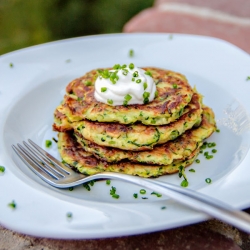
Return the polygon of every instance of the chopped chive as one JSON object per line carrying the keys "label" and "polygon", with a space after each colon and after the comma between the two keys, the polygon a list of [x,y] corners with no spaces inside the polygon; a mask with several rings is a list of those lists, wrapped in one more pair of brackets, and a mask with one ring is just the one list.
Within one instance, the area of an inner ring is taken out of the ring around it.
{"label": "chopped chive", "polygon": [[206,159],[212,159],[213,157],[213,155],[206,155]]}
{"label": "chopped chive", "polygon": [[206,178],[205,181],[206,183],[211,184],[212,182],[212,180],[210,178]]}
{"label": "chopped chive", "polygon": [[250,80],[250,76],[249,75],[246,79],[247,81]]}
{"label": "chopped chive", "polygon": [[110,195],[114,195],[116,192],[116,188],[112,186],[110,191]]}
{"label": "chopped chive", "polygon": [[149,199],[146,197],[142,197],[142,199]]}
{"label": "chopped chive", "polygon": [[101,92],[104,92],[108,89],[106,87],[102,87],[101,90]]}
{"label": "chopped chive", "polygon": [[181,183],[182,188],[183,187],[187,187],[189,183],[188,182],[185,178]]}
{"label": "chopped chive", "polygon": [[155,91],[155,93],[154,97],[157,98],[158,96],[158,91]]}
{"label": "chopped chive", "polygon": [[139,79],[135,81],[137,82],[135,83],[141,83],[141,79]]}
{"label": "chopped chive", "polygon": [[141,189],[140,192],[140,194],[146,194],[146,190],[145,189]]}
{"label": "chopped chive", "polygon": [[128,66],[125,64],[124,64],[120,67],[123,69],[124,69]]}
{"label": "chopped chive", "polygon": [[174,89],[177,89],[178,85],[177,87],[177,84],[174,84],[172,85]]}
{"label": "chopped chive", "polygon": [[119,199],[120,196],[118,194],[114,194],[113,193],[112,198]]}
{"label": "chopped chive", "polygon": [[173,35],[171,34],[169,34],[169,40],[172,40],[173,39]]}
{"label": "chopped chive", "polygon": [[94,180],[90,180],[92,181],[89,181],[89,185],[92,186],[94,186],[95,181]]}
{"label": "chopped chive", "polygon": [[130,70],[134,69],[134,64],[132,63],[129,64],[129,69],[132,69]]}
{"label": "chopped chive", "polygon": [[212,153],[216,153],[217,151],[218,150],[214,149],[213,148]]}
{"label": "chopped chive", "polygon": [[158,197],[162,197],[162,195],[156,192],[152,192],[151,195],[156,195]]}
{"label": "chopped chive", "polygon": [[92,82],[88,80],[87,82],[86,80],[85,84],[84,82],[85,86],[91,86],[92,84]]}
{"label": "chopped chive", "polygon": [[146,75],[150,76],[151,77],[152,77],[152,73],[150,71],[146,71],[145,74]]}
{"label": "chopped chive", "polygon": [[112,105],[113,104],[113,100],[109,99],[107,101],[108,104]]}
{"label": "chopped chive", "polygon": [[70,219],[74,216],[73,215],[71,212],[68,212],[66,215],[67,218]]}
{"label": "chopped chive", "polygon": [[73,191],[74,189],[74,187],[69,187],[68,189],[69,191]]}
{"label": "chopped chive", "polygon": [[16,204],[14,200],[12,202],[8,204],[9,207],[14,210],[16,208]]}
{"label": "chopped chive", "polygon": [[138,71],[136,71],[133,73],[133,77],[138,77],[139,75]]}
{"label": "chopped chive", "polygon": [[50,140],[46,140],[45,143],[46,148],[50,148],[52,145],[52,141]]}
{"label": "chopped chive", "polygon": [[200,163],[200,160],[198,159],[194,160],[197,162],[195,163]]}
{"label": "chopped chive", "polygon": [[5,167],[4,166],[0,166],[0,173],[4,173],[5,171]]}
{"label": "chopped chive", "polygon": [[195,172],[195,170],[193,169],[189,169],[189,172]]}
{"label": "chopped chive", "polygon": [[142,84],[144,85],[143,86],[144,90],[146,90],[148,86],[146,82]]}
{"label": "chopped chive", "polygon": [[120,64],[115,64],[113,67],[113,69],[117,70],[115,69],[120,69],[121,68]]}
{"label": "chopped chive", "polygon": [[127,101],[130,101],[132,98],[132,96],[128,94],[123,98]]}
{"label": "chopped chive", "polygon": [[110,185],[111,184],[111,180],[107,179],[109,180],[106,180],[106,185]]}
{"label": "chopped chive", "polygon": [[149,98],[150,94],[149,92],[144,92],[143,95],[144,100],[144,104],[147,104],[149,102]]}
{"label": "chopped chive", "polygon": [[135,50],[131,49],[129,51],[129,56],[132,57],[134,56],[134,51]]}
{"label": "chopped chive", "polygon": [[53,137],[52,140],[56,143],[58,143],[58,140]]}
{"label": "chopped chive", "polygon": [[162,206],[161,209],[161,210],[165,210],[166,208],[166,206]]}
{"label": "chopped chive", "polygon": [[14,67],[13,63],[10,63],[9,65],[12,69]]}
{"label": "chopped chive", "polygon": [[137,199],[138,198],[138,194],[136,192],[135,194],[134,192],[133,197]]}
{"label": "chopped chive", "polygon": [[84,183],[83,186],[86,190],[91,191],[91,189],[88,183]]}
{"label": "chopped chive", "polygon": [[128,74],[128,70],[127,69],[123,69],[123,75],[127,76],[126,75]]}
{"label": "chopped chive", "polygon": [[220,131],[220,129],[216,129],[216,132],[219,133]]}

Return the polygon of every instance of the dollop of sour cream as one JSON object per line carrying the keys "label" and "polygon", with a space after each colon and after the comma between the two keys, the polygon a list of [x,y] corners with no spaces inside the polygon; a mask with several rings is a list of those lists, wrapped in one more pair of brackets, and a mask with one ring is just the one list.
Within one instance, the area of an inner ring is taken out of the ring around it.
{"label": "dollop of sour cream", "polygon": [[100,71],[98,76],[95,82],[95,89],[94,96],[97,101],[114,106],[119,105],[123,105],[125,106],[133,104],[146,104],[151,101],[157,96],[156,85],[154,81],[150,72],[134,66],[131,62],[129,65],[121,65],[117,64],[110,70],[106,70]]}

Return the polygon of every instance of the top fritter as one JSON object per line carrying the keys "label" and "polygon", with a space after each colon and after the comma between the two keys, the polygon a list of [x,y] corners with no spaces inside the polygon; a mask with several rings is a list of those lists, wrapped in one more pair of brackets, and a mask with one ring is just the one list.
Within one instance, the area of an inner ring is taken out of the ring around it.
{"label": "top fritter", "polygon": [[155,68],[142,68],[146,71],[150,73],[156,85],[157,94],[155,98],[152,102],[145,104],[121,105],[113,106],[97,101],[94,96],[95,88],[95,81],[98,76],[98,70],[93,70],[87,73],[83,76],[69,83],[66,89],[66,94],[62,104],[58,106],[55,112],[55,123],[61,120],[57,118],[57,114],[65,115],[70,123],[87,119],[92,121],[105,122],[117,122],[123,124],[130,124],[139,121],[147,125],[160,125],[167,124],[177,119],[182,115],[184,108],[190,101],[193,95],[193,91],[186,78],[181,74],[171,71]]}

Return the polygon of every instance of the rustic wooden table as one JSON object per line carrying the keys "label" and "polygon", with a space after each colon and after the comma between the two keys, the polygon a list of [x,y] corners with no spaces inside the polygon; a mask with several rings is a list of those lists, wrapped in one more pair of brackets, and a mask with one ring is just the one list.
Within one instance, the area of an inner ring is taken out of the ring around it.
{"label": "rustic wooden table", "polygon": [[[89,240],[63,240],[53,239],[37,238],[11,231],[0,226],[0,250],[69,250],[91,249],[114,250],[112,249],[125,250],[162,249],[167,249],[176,250],[183,249],[198,250],[202,249],[217,250],[250,250],[250,235],[247,234],[231,226],[217,220],[210,220],[208,221],[188,226],[174,229],[140,235],[112,238]],[[250,213],[250,209],[249,208],[246,212]]]}

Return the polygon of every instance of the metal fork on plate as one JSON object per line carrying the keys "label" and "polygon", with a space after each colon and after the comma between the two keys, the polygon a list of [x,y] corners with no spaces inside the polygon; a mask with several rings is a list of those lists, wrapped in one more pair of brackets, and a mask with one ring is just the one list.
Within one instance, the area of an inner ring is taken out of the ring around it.
{"label": "metal fork on plate", "polygon": [[238,210],[229,205],[206,195],[190,189],[186,189],[172,184],[165,183],[150,179],[129,175],[119,173],[105,172],[89,176],[77,173],[70,168],[60,162],[32,141],[29,138],[28,143],[23,141],[23,145],[19,144],[16,146],[12,146],[16,153],[31,170],[46,182],[55,187],[60,188],[66,188],[82,184],[97,179],[117,179],[136,184],[168,196],[169,197],[182,204],[228,223],[246,232],[250,233],[250,215],[244,212]]}

